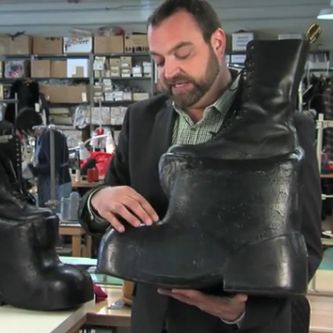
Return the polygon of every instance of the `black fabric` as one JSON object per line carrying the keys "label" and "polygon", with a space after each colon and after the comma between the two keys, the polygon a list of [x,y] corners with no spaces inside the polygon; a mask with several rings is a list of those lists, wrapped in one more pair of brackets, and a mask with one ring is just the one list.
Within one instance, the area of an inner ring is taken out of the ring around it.
{"label": "black fabric", "polygon": [[308,333],[309,331],[310,319],[310,308],[309,303],[306,297],[302,296],[300,296],[292,299],[291,303],[292,315],[292,333]]}
{"label": "black fabric", "polygon": [[[10,89],[10,94],[9,98],[14,99],[16,93],[18,98],[18,108],[17,113],[19,113],[22,109],[26,108],[30,108],[35,109],[35,103],[39,103],[39,86],[38,82],[33,81],[24,79],[17,79],[12,85]],[[7,107],[5,112],[4,119],[12,123],[16,122],[15,121],[15,104],[11,102]]]}
{"label": "black fabric", "polygon": [[[172,109],[170,101],[165,95],[159,95],[147,101],[140,102],[130,107],[126,115],[118,146],[105,181],[109,185],[130,185],[147,199],[153,206],[162,219],[164,215],[168,204],[159,182],[158,167],[159,158],[170,146],[175,113]],[[170,326],[168,333],[193,333],[227,332],[230,328],[215,318],[206,314],[198,315],[198,310],[193,307],[182,304],[176,301],[171,301],[155,292],[154,287],[138,284],[134,301],[132,315],[132,333],[161,333],[162,319],[166,313],[166,320]],[[320,197],[318,170],[315,172],[316,163],[313,144],[313,125],[305,126],[302,121],[297,121],[296,125],[297,129],[303,129],[299,134],[307,138],[299,140],[305,151],[306,166],[302,178],[304,185],[301,198],[302,206],[307,208],[303,211],[302,227],[308,247],[310,272],[314,272],[321,260],[321,250],[320,237],[316,238],[320,222],[320,206],[315,198]],[[246,315],[242,324],[241,332],[266,333],[290,332],[290,306],[288,300],[250,297],[247,304]],[[87,194],[80,203],[80,215],[83,225],[89,230],[98,230],[100,234],[102,223],[98,224],[99,228],[90,220],[90,216],[86,207]],[[235,109],[231,108],[229,113],[233,114]],[[307,133],[308,128],[312,129],[311,133]],[[315,171],[313,175],[308,174]]]}
{"label": "black fabric", "polygon": [[[69,156],[66,136],[58,130],[54,130],[54,138],[55,146],[54,144],[55,154],[55,165],[56,175],[58,180],[58,184],[62,184],[70,182],[71,180],[69,172],[69,163],[68,165]],[[38,144],[41,146],[37,155],[38,161],[37,165],[35,167],[35,172],[37,176],[44,175],[50,176],[50,130],[46,128],[38,139]]]}

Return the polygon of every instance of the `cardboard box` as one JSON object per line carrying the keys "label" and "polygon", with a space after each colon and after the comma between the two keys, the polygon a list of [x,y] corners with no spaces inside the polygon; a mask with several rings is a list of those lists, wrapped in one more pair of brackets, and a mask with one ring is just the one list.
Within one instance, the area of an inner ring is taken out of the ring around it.
{"label": "cardboard box", "polygon": [[97,54],[122,53],[124,52],[124,40],[123,36],[95,36],[94,39],[94,53]]}
{"label": "cardboard box", "polygon": [[126,35],[124,41],[124,51],[127,52],[131,53],[138,52],[148,52],[149,50],[148,42],[147,38],[147,34],[134,34],[130,35]]}
{"label": "cardboard box", "polygon": [[52,61],[51,62],[51,72],[50,77],[55,78],[66,78],[67,76],[67,61],[65,60],[54,60]]}
{"label": "cardboard box", "polygon": [[33,37],[33,54],[42,55],[57,55],[62,54],[62,38],[58,37]]}
{"label": "cardboard box", "polygon": [[120,58],[120,66],[123,70],[123,68],[130,69],[132,68],[132,57],[130,56],[123,56],[121,57]]}
{"label": "cardboard box", "polygon": [[1,36],[0,39],[0,54],[7,55],[29,55],[31,52],[31,40],[30,36],[26,36],[22,35],[24,36],[20,36],[13,38],[6,36]]}
{"label": "cardboard box", "polygon": [[63,85],[40,85],[40,91],[44,93],[49,99],[50,103],[80,103],[84,101],[83,95],[85,95],[87,99],[89,95],[88,92],[88,86],[82,84],[73,86]]}
{"label": "cardboard box", "polygon": [[63,40],[63,45],[64,53],[71,54],[86,54],[92,52],[92,37],[64,37]]}
{"label": "cardboard box", "polygon": [[147,99],[149,99],[149,93],[145,92],[134,92],[133,95],[133,101],[139,101]]}
{"label": "cardboard box", "polygon": [[121,61],[120,58],[110,58],[109,63],[111,68],[112,67],[119,67],[119,69],[121,65]]}
{"label": "cardboard box", "polygon": [[8,46],[9,40],[8,36],[2,36],[4,35],[0,36],[0,54],[2,55],[6,55],[8,50]]}
{"label": "cardboard box", "polygon": [[91,111],[92,113],[92,118],[91,120],[92,124],[103,125],[111,125],[111,119],[110,108],[108,107],[93,107]]}
{"label": "cardboard box", "polygon": [[34,78],[47,78],[51,76],[51,61],[49,60],[32,60],[31,63],[31,77]]}
{"label": "cardboard box", "polygon": [[249,42],[254,39],[254,33],[252,32],[238,32],[232,34],[232,51],[246,51],[246,47],[248,43]]}
{"label": "cardboard box", "polygon": [[11,38],[10,36],[9,41],[9,45],[8,54],[13,55],[27,55],[31,54],[31,38],[32,37],[23,35],[17,37]]}

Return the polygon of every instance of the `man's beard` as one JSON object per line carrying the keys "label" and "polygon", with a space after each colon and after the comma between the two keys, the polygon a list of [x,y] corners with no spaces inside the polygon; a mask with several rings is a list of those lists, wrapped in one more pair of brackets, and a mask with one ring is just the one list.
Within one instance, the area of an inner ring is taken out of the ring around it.
{"label": "man's beard", "polygon": [[[210,47],[210,55],[207,63],[207,67],[205,73],[205,77],[197,80],[190,76],[186,74],[180,74],[176,76],[171,79],[160,82],[160,87],[162,91],[170,95],[174,101],[177,106],[184,109],[193,105],[197,103],[206,93],[210,88],[216,79],[220,71],[219,63],[212,49]],[[190,91],[186,93],[174,94],[172,90],[172,86],[178,82],[183,82],[190,83],[194,86]]]}

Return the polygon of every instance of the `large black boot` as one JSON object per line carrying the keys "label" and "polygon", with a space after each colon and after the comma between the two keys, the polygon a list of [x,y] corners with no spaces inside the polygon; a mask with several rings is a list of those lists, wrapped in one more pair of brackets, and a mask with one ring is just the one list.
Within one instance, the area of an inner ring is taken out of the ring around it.
{"label": "large black boot", "polygon": [[73,266],[65,265],[60,262],[55,250],[56,242],[58,235],[58,218],[48,209],[36,207],[27,203],[22,196],[13,163],[17,159],[11,155],[16,156],[15,147],[11,142],[0,144],[0,231],[0,264],[1,268],[0,279],[0,302],[23,308],[37,310],[58,310],[76,307],[93,298],[92,283],[89,274]]}
{"label": "large black boot", "polygon": [[38,208],[35,206],[30,204],[25,200],[24,195],[20,187],[18,182],[9,181],[15,178],[11,161],[0,154],[0,173],[1,177],[0,184],[0,216],[3,218],[26,221],[28,218],[33,219],[37,216],[42,216],[47,217],[53,215],[52,210],[45,208]]}
{"label": "large black boot", "polygon": [[74,266],[61,264],[55,250],[56,241],[58,234],[58,220],[56,216],[45,217],[33,215],[19,216],[23,213],[17,212],[18,219],[3,217],[4,207],[0,207],[0,264],[1,268],[0,281],[0,301],[17,307],[35,310],[58,310],[74,308],[92,299],[93,295],[92,281],[88,273]]}
{"label": "large black boot", "polygon": [[306,58],[306,46],[303,41],[256,41],[249,45],[242,90],[242,105],[237,115],[212,141],[198,145],[172,146],[168,153],[162,156],[160,163],[160,175],[162,184],[169,198],[169,206],[166,216],[152,227],[128,228],[124,235],[111,230],[102,238],[98,258],[98,271],[128,279],[169,287],[202,288],[222,284],[224,291],[263,295],[282,295],[305,293],[307,285],[307,256],[305,243],[300,231],[298,192],[298,168],[302,160],[302,150],[298,148],[292,121],[297,91]]}

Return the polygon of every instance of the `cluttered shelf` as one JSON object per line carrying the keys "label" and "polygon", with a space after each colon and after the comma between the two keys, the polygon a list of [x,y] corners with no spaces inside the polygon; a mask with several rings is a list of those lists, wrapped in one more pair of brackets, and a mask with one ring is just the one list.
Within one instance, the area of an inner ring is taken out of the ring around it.
{"label": "cluttered shelf", "polygon": [[84,179],[77,181],[76,180],[72,180],[72,188],[92,188],[99,185],[103,184],[103,180],[101,178],[99,181],[89,182],[88,180]]}
{"label": "cluttered shelf", "polygon": [[326,174],[322,174],[321,173],[320,178],[324,179],[328,179],[333,178],[333,173],[330,173]]}

